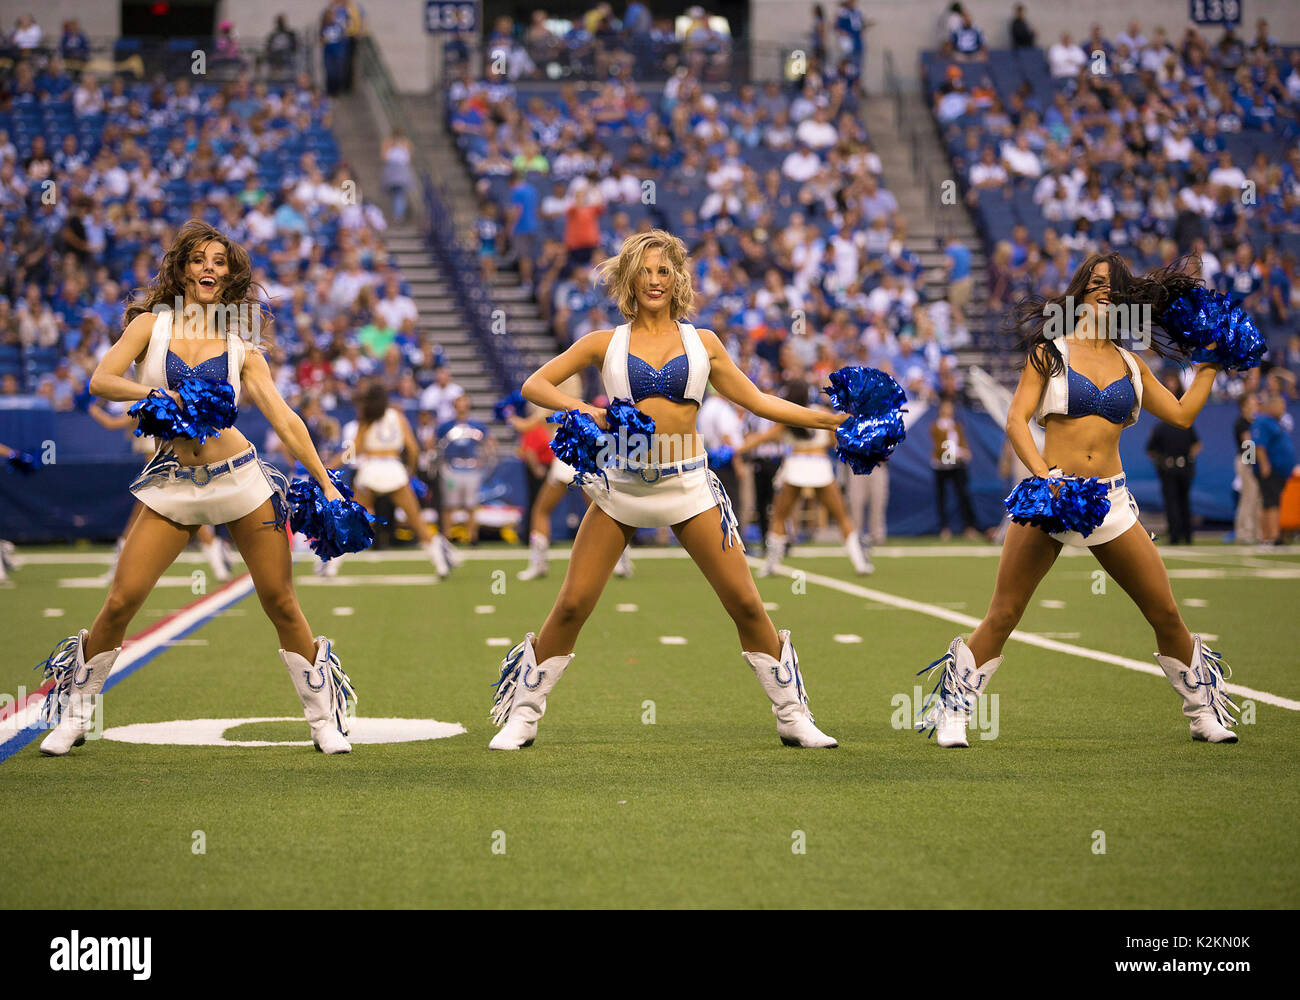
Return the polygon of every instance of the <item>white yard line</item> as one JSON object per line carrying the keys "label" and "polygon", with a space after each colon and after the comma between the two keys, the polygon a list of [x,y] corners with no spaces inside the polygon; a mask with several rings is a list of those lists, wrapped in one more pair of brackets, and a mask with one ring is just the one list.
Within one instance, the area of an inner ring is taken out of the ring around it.
{"label": "white yard line", "polygon": [[[997,558],[1002,548],[997,545],[918,544],[877,546],[870,549],[873,558]],[[1223,557],[1236,557],[1244,560],[1237,565],[1290,566],[1299,564],[1263,558],[1258,546],[1206,544],[1202,546],[1161,546],[1158,551],[1168,560],[1215,561]],[[21,554],[21,549],[15,556],[15,566],[34,565],[109,565],[114,557],[108,552],[65,552]],[[422,550],[403,549],[352,553],[347,556],[347,562],[379,563],[400,562],[427,562],[427,556]],[[467,561],[527,561],[530,552],[522,547],[459,549],[457,553]],[[811,543],[792,545],[792,556],[798,558],[845,557],[843,546]],[[688,557],[676,544],[665,547],[634,547],[634,555],[639,559],[680,559]],[[201,552],[184,552],[177,558],[176,563],[203,565],[208,562]],[[1283,546],[1270,551],[1271,555],[1300,557],[1300,546]],[[1088,550],[1066,547],[1061,554],[1062,558],[1090,557]],[[549,549],[549,558],[566,560],[571,552],[567,546]],[[316,558],[308,553],[294,552],[294,563],[313,564]],[[232,560],[240,562],[237,553],[232,552]]]}
{"label": "white yard line", "polygon": [[[823,575],[801,571],[806,581],[819,584],[846,594],[946,621],[972,629],[979,624],[979,618],[946,609],[937,605],[901,597]],[[1017,629],[1010,634],[1012,639],[1055,652],[1076,656],[1163,678],[1163,672],[1154,664],[1065,642]],[[1294,711],[1300,711],[1300,701],[1230,683],[1225,688],[1230,693]],[[792,570],[783,566],[777,572],[789,576],[794,575]],[[759,560],[751,560],[756,566]]]}

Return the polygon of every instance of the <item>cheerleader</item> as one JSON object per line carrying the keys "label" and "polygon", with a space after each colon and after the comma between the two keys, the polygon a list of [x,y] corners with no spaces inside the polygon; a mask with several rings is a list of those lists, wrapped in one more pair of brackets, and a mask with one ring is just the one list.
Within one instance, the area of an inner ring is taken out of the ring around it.
{"label": "cheerleader", "polygon": [[[47,674],[56,678],[46,709],[60,721],[40,745],[41,753],[60,757],[82,743],[90,727],[98,697],[118,657],[127,627],[162,575],[202,525],[225,524],[253,580],[263,608],[279,636],[281,658],[303,706],[316,748],[328,754],[348,753],[346,710],[353,691],[329,639],[312,634],[293,589],[290,550],[285,530],[287,482],[282,474],[259,460],[255,447],[233,426],[202,442],[181,436],[163,443],[130,488],[141,506],[130,527],[106,600],[90,629],[64,640],[46,661]],[[230,384],[237,400],[242,389],[265,416],[290,453],[310,471],[327,501],[341,499],[312,445],[305,426],[280,396],[262,350],[243,339],[255,331],[222,327],[250,326],[228,319],[233,310],[261,316],[247,252],[208,224],[192,219],[180,228],[147,292],[126,310],[126,331],[101,360],[92,377],[89,391],[109,401],[133,401],[164,393],[180,404],[179,386],[190,379]],[[172,303],[185,304],[181,319],[174,319]],[[134,360],[138,381],[124,376]]]}
{"label": "cheerleader", "polygon": [[[758,575],[765,577],[771,575],[784,559],[787,547],[787,523],[801,490],[812,489],[815,497],[838,526],[853,568],[858,575],[870,575],[874,568],[847,513],[841,492],[836,480],[836,470],[829,451],[833,444],[833,435],[826,429],[813,430],[776,426],[746,440],[741,451],[765,442],[783,439],[789,450],[776,475],[775,484],[779,490],[773,504],[771,520],[766,542],[765,562]],[[783,396],[800,407],[808,404],[809,390],[806,382],[795,380],[785,384]]]}
{"label": "cheerleader", "polygon": [[613,330],[592,331],[528,378],[521,391],[529,401],[548,410],[580,410],[606,428],[605,409],[589,405],[558,388],[562,382],[592,365],[600,370],[608,400],[629,399],[656,424],[649,450],[623,448],[603,476],[587,478],[581,487],[592,502],[580,524],[561,591],[539,633],[528,633],[504,660],[491,717],[502,727],[488,746],[510,751],[533,744],[549,695],[572,660],[577,639],[622,552],[637,529],[670,527],[711,585],[736,626],[743,655],[771,701],[781,742],[796,747],[834,747],[838,743],[815,727],[789,631],[778,632],[767,615],[747,563],[730,499],[710,469],[696,430],[696,416],[707,384],[736,404],[775,421],[831,430],[849,417],[815,411],[763,393],[737,369],[716,334],[683,322],[693,305],[692,269],[683,242],[660,229],[625,238],[618,255],[603,262],[598,270],[627,322]]}
{"label": "cheerleader", "polygon": [[[1106,572],[1125,590],[1154,630],[1158,651],[1154,658],[1181,699],[1193,739],[1217,743],[1236,742],[1220,657],[1184,625],[1160,554],[1142,524],[1119,458],[1120,432],[1136,422],[1141,408],[1176,426],[1189,427],[1205,404],[1220,365],[1201,363],[1181,400],[1170,393],[1142,359],[1116,343],[1125,331],[1107,327],[1115,315],[1107,305],[1149,307],[1158,325],[1172,300],[1200,284],[1184,272],[1186,260],[1139,278],[1132,276],[1119,254],[1091,255],[1077,270],[1064,296],[1050,301],[1031,296],[1017,305],[1014,316],[1029,333],[1030,352],[1010,407],[1006,433],[1019,459],[1037,477],[1097,477],[1107,492],[1109,511],[1097,526],[1085,534],[1014,523],[1007,529],[990,607],[967,644],[960,635],[930,668],[943,670],[920,724],[937,732],[940,747],[966,747],[969,715],[1002,661],[1002,650],[1039,584],[1065,545],[1088,547]],[[1040,454],[1030,432],[1031,419],[1045,428],[1045,448]],[[1151,350],[1164,357],[1184,348],[1161,345],[1145,331]],[[1048,321],[1065,316],[1059,336],[1044,332]]]}
{"label": "cheerleader", "polygon": [[[230,556],[224,542],[211,525],[200,525],[195,535],[217,581],[223,583],[231,580]],[[121,412],[111,413],[93,401],[87,407],[87,413],[100,425],[111,430],[135,429],[139,422],[122,408]],[[106,585],[111,583],[126,537],[142,506],[138,501],[134,506],[126,524],[116,543],[112,560],[102,582]],[[158,444],[153,438],[139,437],[132,434],[133,449],[151,455],[157,450]]]}
{"label": "cheerleader", "polygon": [[[411,483],[419,455],[419,447],[407,418],[397,409],[389,405],[389,393],[382,383],[374,382],[361,394],[354,451],[357,469],[353,482],[355,497],[369,512],[374,513],[376,496],[387,496],[405,515],[408,524],[419,540],[441,580],[449,574],[449,565],[440,541],[424,521]],[[405,464],[402,459],[403,451],[407,457]]]}
{"label": "cheerleader", "polygon": [[[549,571],[549,553],[552,513],[563,499],[577,474],[575,468],[553,456],[530,512],[529,565],[517,574],[517,579],[524,582],[545,577]],[[512,426],[522,435],[546,422],[546,411],[537,407],[528,417],[511,416]],[[613,571],[616,576],[624,578],[631,576],[633,566],[630,556],[630,547],[625,547]],[[572,378],[559,388],[567,394],[574,395],[579,390],[581,379]],[[590,498],[584,493],[582,497],[585,507],[591,504]]]}

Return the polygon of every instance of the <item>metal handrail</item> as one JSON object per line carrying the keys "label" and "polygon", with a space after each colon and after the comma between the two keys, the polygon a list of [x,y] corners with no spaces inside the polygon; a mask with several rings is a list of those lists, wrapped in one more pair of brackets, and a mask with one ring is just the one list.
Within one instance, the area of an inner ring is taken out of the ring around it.
{"label": "metal handrail", "polygon": [[[180,36],[142,35],[118,36],[87,36],[89,59],[64,58],[58,41],[52,37],[48,43],[31,48],[21,48],[0,39],[0,67],[7,67],[28,59],[43,68],[55,55],[62,59],[70,72],[88,71],[132,74],[138,79],[146,79],[160,73],[171,78],[182,75],[189,76],[191,52],[204,51],[210,65],[207,75],[220,82],[237,79],[244,75],[243,66],[212,61],[217,36],[200,34]],[[246,38],[239,39],[241,63],[251,63],[257,78],[272,81],[288,81],[305,72],[317,79],[318,33],[312,29],[293,30],[297,43],[291,64],[283,68],[272,67],[265,49],[266,34],[254,43]],[[177,49],[174,43],[187,40],[193,43],[192,50]]]}

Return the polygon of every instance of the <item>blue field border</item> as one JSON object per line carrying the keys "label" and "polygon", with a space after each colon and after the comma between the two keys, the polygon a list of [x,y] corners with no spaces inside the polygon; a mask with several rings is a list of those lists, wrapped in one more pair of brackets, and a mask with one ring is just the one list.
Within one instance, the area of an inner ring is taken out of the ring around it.
{"label": "blue field border", "polygon": [[[0,765],[11,758],[48,730],[44,725],[33,725],[19,731],[12,737],[0,745]],[[236,591],[231,598],[217,605],[208,613],[177,634],[173,639],[180,639],[190,635],[209,622],[218,615],[250,595],[254,590],[250,588],[242,593]],[[103,691],[107,692],[150,662],[168,647],[160,645],[146,653],[129,666],[111,676],[105,684]]]}

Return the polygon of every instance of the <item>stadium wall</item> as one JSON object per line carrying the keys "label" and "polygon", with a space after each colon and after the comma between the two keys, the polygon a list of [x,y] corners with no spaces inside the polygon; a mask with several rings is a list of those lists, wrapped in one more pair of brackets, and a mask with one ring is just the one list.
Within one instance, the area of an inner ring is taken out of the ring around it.
{"label": "stadium wall", "polygon": [[[127,488],[148,457],[131,453],[128,435],[99,427],[86,413],[0,409],[0,440],[29,451],[37,460],[53,459],[27,475],[0,464],[0,537],[23,543],[45,543],[80,538],[106,540],[117,536],[134,503]],[[937,413],[932,408],[910,428],[906,439],[890,459],[890,495],[887,516],[889,534],[902,536],[933,534],[939,529],[931,458],[930,427]],[[1191,496],[1193,513],[1204,521],[1220,524],[1232,521],[1235,508],[1233,489],[1235,446],[1232,429],[1238,411],[1234,403],[1220,402],[1208,404],[1196,422],[1203,447]],[[996,524],[1002,516],[1001,501],[1012,485],[997,474],[998,461],[1006,439],[1005,429],[985,413],[961,407],[957,411],[971,444],[970,489],[980,528]],[[1163,501],[1156,472],[1144,449],[1157,419],[1143,411],[1138,424],[1121,438],[1121,456],[1131,487],[1144,516],[1163,512]],[[522,463],[512,456],[503,458],[485,482],[484,493],[495,501],[526,507],[526,488]],[[571,490],[552,518],[553,539],[570,539],[583,506],[576,490]],[[242,409],[237,424],[250,442],[266,442],[270,426],[254,407]],[[1292,433],[1293,442],[1300,446],[1300,430]]]}
{"label": "stadium wall", "polygon": [[[429,93],[434,83],[432,43],[424,28],[424,3],[417,0],[367,0],[363,3],[368,29],[375,41],[400,93]],[[277,15],[284,14],[290,26],[297,31],[319,23],[325,0],[276,0],[269,4],[262,0],[226,0],[221,4],[219,17],[232,20],[243,43],[264,38],[271,32]]]}
{"label": "stadium wall", "polygon": [[[918,88],[918,53],[938,48],[946,36],[941,32],[952,0],[859,0],[858,7],[875,25],[866,33],[868,91],[877,95],[883,91],[885,50],[891,51],[904,88]],[[1070,31],[1075,41],[1083,41],[1094,22],[1113,35],[1136,18],[1146,33],[1159,24],[1175,46],[1189,25],[1189,0],[1145,0],[1139,5],[1130,0],[1093,0],[1084,6],[1058,1],[1026,0],[1026,15],[1043,49],[1057,41],[1062,31]],[[756,46],[751,54],[756,71],[765,78],[774,78],[780,71],[779,56],[772,43],[792,44],[791,40],[808,43],[814,0],[752,0],[750,32]],[[1294,0],[1243,0],[1243,21],[1238,33],[1253,38],[1257,19],[1267,19],[1271,33],[1281,42],[1300,42],[1300,4]],[[962,0],[990,48],[1010,48],[1009,27],[1015,0]],[[822,0],[832,26],[839,0]],[[1222,34],[1216,26],[1201,27],[1213,42]],[[833,31],[828,31],[827,49],[834,45]]]}

